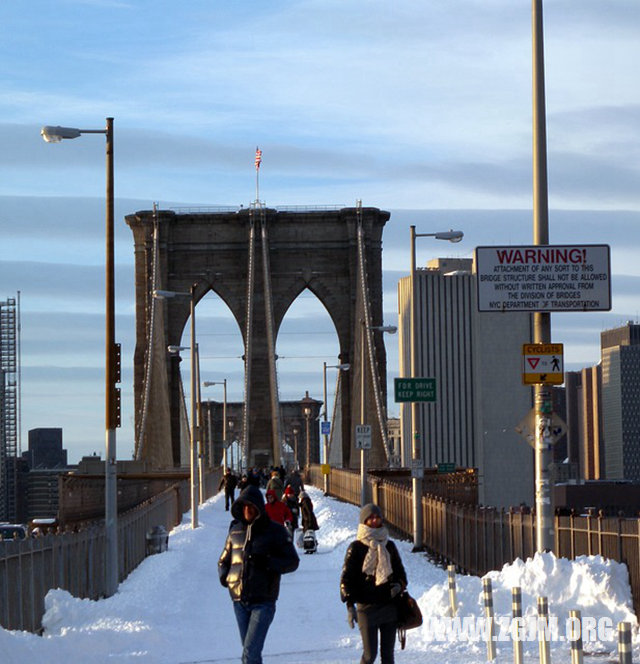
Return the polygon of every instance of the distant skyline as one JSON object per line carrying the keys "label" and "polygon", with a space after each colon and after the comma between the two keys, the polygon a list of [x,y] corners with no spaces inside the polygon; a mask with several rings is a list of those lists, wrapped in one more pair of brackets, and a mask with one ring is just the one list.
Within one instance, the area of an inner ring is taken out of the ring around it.
{"label": "distant skyline", "polygon": [[[107,116],[115,117],[117,338],[123,345],[123,428],[118,433],[118,458],[128,458],[133,450],[132,373],[134,325],[133,240],[123,217],[139,209],[194,206],[247,205],[255,198],[255,145],[263,151],[259,194],[267,205],[353,205],[357,199],[393,213],[384,233],[385,322],[395,323],[396,280],[408,272],[410,223],[425,232],[459,227],[466,235],[460,246],[426,240],[418,245],[419,263],[444,254],[470,258],[477,244],[531,244],[531,2],[527,0],[450,0],[446,3],[319,0],[229,3],[218,0],[195,0],[186,6],[159,0],[60,0],[56,5],[38,0],[30,3],[4,3],[0,8],[0,58],[3,63],[0,99],[0,300],[22,292],[23,444],[26,450],[28,428],[61,426],[71,462],[103,449],[104,221],[104,137],[89,135],[57,145],[44,144],[38,132],[45,123],[101,129]],[[640,198],[640,87],[638,83],[640,4],[635,0],[548,0],[544,1],[550,225],[551,243],[609,243],[612,248],[613,311],[607,313],[561,314],[552,316],[553,340],[564,343],[566,369],[597,363],[600,331],[638,319]],[[278,340],[281,398],[321,397],[322,362],[336,359],[338,341],[327,314],[313,297],[303,296],[288,313]],[[206,380],[229,377],[230,399],[242,399],[241,333],[213,295],[198,308]],[[386,336],[390,378],[397,369],[397,338]],[[207,388],[203,396],[221,400],[221,390]],[[319,351],[309,354],[309,338]]]}

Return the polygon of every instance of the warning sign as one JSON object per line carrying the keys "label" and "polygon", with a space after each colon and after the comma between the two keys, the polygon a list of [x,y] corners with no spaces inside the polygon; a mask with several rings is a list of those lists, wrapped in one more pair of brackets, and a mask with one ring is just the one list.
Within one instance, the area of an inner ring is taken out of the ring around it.
{"label": "warning sign", "polygon": [[538,245],[532,246],[493,247],[483,246],[476,248],[477,299],[479,311],[535,311],[540,312],[563,311],[606,311],[611,309],[610,258],[610,247],[606,245]]}
{"label": "warning sign", "polygon": [[540,384],[553,384],[560,385],[564,383],[563,353],[563,344],[523,344],[523,382],[525,385]]}

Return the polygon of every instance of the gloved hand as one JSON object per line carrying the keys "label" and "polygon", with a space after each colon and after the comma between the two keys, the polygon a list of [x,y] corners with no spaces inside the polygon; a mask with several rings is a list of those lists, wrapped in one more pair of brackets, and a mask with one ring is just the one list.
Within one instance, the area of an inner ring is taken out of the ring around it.
{"label": "gloved hand", "polygon": [[347,605],[347,621],[351,629],[354,629],[355,625],[357,622],[357,611],[355,605]]}
{"label": "gloved hand", "polygon": [[402,589],[402,587],[400,583],[392,583],[390,586],[390,595],[392,599],[396,597],[397,595],[401,593]]}

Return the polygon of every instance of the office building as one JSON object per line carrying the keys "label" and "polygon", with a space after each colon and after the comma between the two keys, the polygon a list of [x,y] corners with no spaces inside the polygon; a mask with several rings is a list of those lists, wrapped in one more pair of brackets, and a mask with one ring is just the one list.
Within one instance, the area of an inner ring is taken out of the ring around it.
{"label": "office building", "polygon": [[640,324],[629,322],[624,326],[601,333],[602,397],[603,430],[604,439],[606,479],[640,480]]}
{"label": "office building", "polygon": [[[417,373],[419,377],[433,377],[436,381],[436,402],[418,405],[418,431],[425,467],[451,463],[459,467],[477,468],[479,477],[479,499],[482,504],[503,507],[533,503],[534,460],[532,447],[513,430],[532,408],[532,389],[522,384],[522,345],[532,340],[532,315],[519,312],[497,313],[478,312],[476,301],[476,277],[471,259],[438,259],[416,273],[416,333]],[[411,277],[404,277],[398,284],[400,376],[411,376]],[[403,466],[411,466],[411,405],[403,404],[401,412]]]}
{"label": "office building", "polygon": [[62,468],[67,466],[67,450],[63,449],[62,428],[38,428],[29,430],[28,435],[28,450],[22,454],[27,460],[31,469],[49,469]]}

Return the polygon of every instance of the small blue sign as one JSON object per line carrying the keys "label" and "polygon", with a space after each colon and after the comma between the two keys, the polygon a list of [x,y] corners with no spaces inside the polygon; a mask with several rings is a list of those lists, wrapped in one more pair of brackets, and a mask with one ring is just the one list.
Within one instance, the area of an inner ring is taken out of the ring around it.
{"label": "small blue sign", "polygon": [[324,435],[330,435],[331,423],[328,421],[321,421],[321,434]]}

